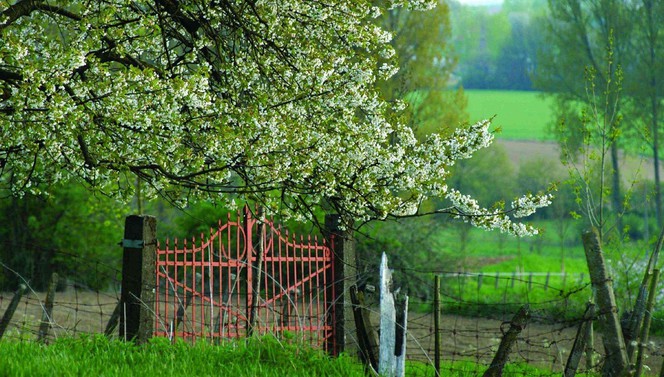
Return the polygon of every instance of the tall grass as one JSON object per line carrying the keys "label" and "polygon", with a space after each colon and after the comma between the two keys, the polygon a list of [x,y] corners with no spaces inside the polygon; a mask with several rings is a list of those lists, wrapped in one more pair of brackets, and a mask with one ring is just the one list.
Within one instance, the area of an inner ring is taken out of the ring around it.
{"label": "tall grass", "polygon": [[194,346],[179,340],[173,344],[164,338],[156,338],[144,346],[137,346],[130,342],[110,341],[100,335],[77,339],[67,338],[59,339],[49,346],[44,346],[34,342],[0,342],[0,374],[11,376],[176,376],[231,376],[235,377],[258,376],[364,376],[362,366],[348,357],[330,358],[320,351],[304,346],[282,342],[268,337],[215,345],[200,340]]}
{"label": "tall grass", "polygon": [[[343,355],[337,358],[331,358],[321,352],[302,345],[280,342],[272,337],[255,338],[215,345],[202,341],[193,345],[180,341],[173,343],[163,338],[156,338],[142,346],[109,339],[102,336],[91,336],[82,338],[61,338],[47,346],[32,342],[8,341],[0,342],[0,375],[7,376],[175,376],[231,376],[235,377],[256,376],[365,376],[364,368],[356,359]],[[455,377],[468,377],[480,375],[487,367],[472,361],[459,360],[452,362],[442,362],[441,375]],[[523,364],[511,363],[505,366],[505,374],[512,376],[550,376],[553,372]],[[406,364],[406,376],[434,376],[433,366],[429,363],[410,361]]]}

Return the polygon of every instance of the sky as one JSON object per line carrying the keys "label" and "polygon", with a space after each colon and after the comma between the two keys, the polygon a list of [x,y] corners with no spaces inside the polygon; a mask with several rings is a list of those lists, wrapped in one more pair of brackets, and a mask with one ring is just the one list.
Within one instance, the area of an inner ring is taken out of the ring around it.
{"label": "sky", "polygon": [[462,4],[467,5],[495,5],[502,4],[504,0],[456,0]]}

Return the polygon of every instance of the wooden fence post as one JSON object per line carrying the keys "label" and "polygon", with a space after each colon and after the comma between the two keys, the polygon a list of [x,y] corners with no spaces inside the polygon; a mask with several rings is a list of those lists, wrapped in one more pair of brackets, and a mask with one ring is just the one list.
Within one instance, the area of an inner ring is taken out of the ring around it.
{"label": "wooden fence post", "polygon": [[589,372],[595,368],[595,355],[594,332],[594,322],[596,315],[596,306],[592,300],[586,304],[589,308],[592,304],[592,309],[591,318],[585,330],[586,330],[585,338],[586,342],[585,347],[586,371]]}
{"label": "wooden fence post", "polygon": [[395,350],[394,352],[396,357],[395,376],[400,377],[404,377],[405,375],[406,349],[408,332],[407,333],[408,313],[408,296],[406,296],[396,300],[396,333]]}
{"label": "wooden fence post", "polygon": [[378,373],[382,376],[386,376],[391,377],[395,376],[396,361],[394,352],[396,335],[395,329],[396,318],[394,297],[392,293],[392,274],[387,265],[387,257],[384,252],[382,255],[380,269],[380,310],[379,367]]}
{"label": "wooden fence post", "polygon": [[13,297],[2,318],[0,321],[0,340],[3,336],[23,295],[27,289],[27,285],[21,284]]}
{"label": "wooden fence post", "polygon": [[530,314],[528,305],[523,305],[512,319],[510,323],[510,327],[501,340],[498,350],[488,369],[484,372],[483,377],[498,377],[502,376],[504,367],[507,362],[508,356],[513,345],[516,341],[519,334],[526,326],[530,318]]}
{"label": "wooden fence post", "polygon": [[54,272],[51,276],[51,281],[50,281],[45,301],[40,324],[38,335],[38,342],[42,343],[45,342],[47,336],[52,324],[52,314],[54,297],[59,278],[58,274]]}
{"label": "wooden fence post", "polygon": [[603,341],[606,352],[606,360],[603,371],[603,375],[612,376],[618,376],[628,368],[628,362],[626,348],[624,341],[618,316],[616,303],[612,287],[612,283],[607,271],[597,231],[594,228],[590,231],[584,232],[582,238],[591,280],[592,286],[595,290],[597,298],[596,299],[599,309],[598,313],[601,326],[599,326],[603,334]]}
{"label": "wooden fence post", "polygon": [[329,317],[334,327],[334,339],[330,339],[326,349],[334,355],[339,355],[342,351],[355,356],[357,352],[357,342],[353,339],[356,332],[352,301],[350,295],[350,288],[356,284],[357,278],[357,262],[353,235],[351,231],[340,229],[340,216],[336,214],[330,214],[325,216],[325,235],[331,242],[330,246],[333,254],[333,273],[329,273],[327,278],[329,291],[328,298],[334,300],[334,318]]}
{"label": "wooden fence post", "polygon": [[441,377],[440,370],[441,344],[441,335],[440,330],[441,316],[440,293],[440,276],[436,274],[434,282],[434,302],[433,306],[434,312],[434,357],[434,361],[435,377]]}
{"label": "wooden fence post", "polygon": [[405,371],[407,324],[408,295],[402,300],[398,300],[395,293],[392,292],[393,279],[391,270],[388,267],[387,257],[384,252],[382,255],[380,269],[380,316],[379,367],[378,371],[381,376],[392,377],[405,377]]}
{"label": "wooden fence post", "polygon": [[378,338],[376,333],[370,322],[370,313],[366,305],[363,292],[358,292],[356,286],[352,286],[350,291],[350,295],[353,302],[354,317],[357,330],[357,334],[359,346],[359,355],[361,360],[365,365],[365,370],[367,370],[367,375],[378,375]]}
{"label": "wooden fence post", "polygon": [[104,332],[105,336],[110,337],[118,325],[122,310],[123,305],[121,301],[118,301],[111,315],[111,316],[108,321]]}
{"label": "wooden fence post", "polygon": [[646,309],[640,336],[638,347],[638,352],[636,362],[636,369],[635,376],[641,376],[643,368],[644,350],[649,340],[649,335],[655,298],[657,295],[657,287],[659,276],[659,269],[655,268],[652,274]]}
{"label": "wooden fence post", "polygon": [[639,288],[639,290],[634,307],[628,321],[626,328],[623,328],[624,339],[626,344],[627,354],[628,361],[631,363],[634,359],[635,352],[640,328],[642,327],[648,293],[648,287],[651,277],[650,270],[645,270],[644,278]]}
{"label": "wooden fence post", "polygon": [[156,274],[155,270],[156,260],[156,218],[152,216],[140,215],[134,215],[126,217],[124,238],[122,242],[123,252],[121,299],[122,308],[120,318],[119,334],[121,339],[128,340],[134,340],[139,343],[147,341],[153,335]]}
{"label": "wooden fence post", "polygon": [[591,325],[594,315],[594,304],[589,303],[578,329],[574,343],[566,364],[563,374],[564,377],[571,377],[575,376],[581,356],[586,348],[587,336],[587,327]]}

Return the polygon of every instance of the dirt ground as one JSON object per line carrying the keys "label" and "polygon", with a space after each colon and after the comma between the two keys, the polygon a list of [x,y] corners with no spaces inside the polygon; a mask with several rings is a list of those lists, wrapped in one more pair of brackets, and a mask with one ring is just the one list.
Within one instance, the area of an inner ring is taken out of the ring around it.
{"label": "dirt ground", "polygon": [[[554,161],[562,173],[567,171],[565,167],[560,163],[560,148],[556,142],[550,141],[509,140],[497,139],[496,144],[505,149],[510,160],[517,168],[528,161],[549,160]],[[654,180],[654,162],[652,158],[624,154],[620,151],[620,163],[623,178],[627,184],[642,179]],[[660,167],[660,174],[664,173],[664,167]]]}
{"label": "dirt ground", "polygon": [[[442,360],[473,360],[482,365],[489,365],[501,340],[503,332],[509,330],[509,323],[493,319],[464,317],[451,315],[442,316],[441,336]],[[576,324],[568,323],[549,324],[538,323],[536,319],[529,323],[519,336],[518,341],[510,356],[510,361],[527,363],[538,367],[551,368],[552,372],[562,372],[573,344],[577,330]],[[434,352],[434,320],[432,315],[409,313],[408,330],[410,334],[407,345],[407,357],[426,361],[433,358]],[[647,375],[658,375],[662,364],[664,352],[664,339],[658,338],[652,339],[646,351],[645,365],[650,369]],[[596,352],[602,350],[601,335],[596,332],[594,338]],[[585,370],[585,356],[580,362],[579,371]],[[601,355],[596,355],[596,362],[600,363]]]}
{"label": "dirt ground", "polygon": [[[68,335],[76,335],[82,333],[102,333],[119,299],[119,293],[106,293],[81,291],[70,289],[65,292],[55,292],[52,314],[53,325],[50,334],[50,338]],[[39,292],[26,292],[18,305],[10,323],[3,338],[14,338],[31,339],[37,335],[42,317],[46,294]],[[0,314],[4,314],[14,296],[14,292],[0,292]]]}
{"label": "dirt ground", "polygon": [[[507,331],[509,323],[493,319],[473,318],[450,315],[443,315],[442,320],[441,338],[442,348],[441,359],[446,361],[463,360],[475,361],[478,365],[489,365],[500,342],[502,331]],[[72,289],[65,292],[56,293],[53,315],[54,324],[50,337],[103,332],[107,322],[118,300],[119,294],[111,293],[81,292]],[[570,323],[544,324],[535,319],[526,326],[510,356],[512,363],[516,361],[551,369],[553,373],[562,371],[571,349],[576,333],[576,324]],[[21,301],[3,339],[35,339],[41,318],[44,293],[27,293]],[[409,313],[408,328],[407,358],[429,362],[434,359],[434,319],[431,314]],[[647,350],[647,357],[645,363],[650,369],[649,375],[657,375],[662,365],[664,339],[654,338]],[[13,296],[11,292],[0,292],[0,315],[4,314]],[[595,334],[595,350],[601,350],[601,335]],[[377,324],[378,319],[376,314],[372,319],[372,323]],[[581,363],[580,370],[585,369],[585,358]]]}

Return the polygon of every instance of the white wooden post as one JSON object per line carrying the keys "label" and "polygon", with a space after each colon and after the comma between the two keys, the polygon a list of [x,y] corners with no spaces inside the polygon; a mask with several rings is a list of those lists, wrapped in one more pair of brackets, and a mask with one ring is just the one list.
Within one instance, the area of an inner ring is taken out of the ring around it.
{"label": "white wooden post", "polygon": [[394,350],[395,348],[395,326],[396,316],[394,304],[394,298],[391,292],[392,275],[387,265],[387,257],[384,252],[382,255],[380,270],[380,327],[379,350],[379,375],[389,377],[395,376],[396,362]]}
{"label": "white wooden post", "polygon": [[407,338],[408,333],[407,332],[408,308],[408,296],[405,297],[403,312],[403,319],[402,323],[397,323],[397,326],[401,327],[401,329],[403,336],[401,346],[401,350],[396,350],[398,354],[396,357],[396,370],[395,377],[405,377],[406,348]]}
{"label": "white wooden post", "polygon": [[[405,299],[403,322],[398,324],[396,320],[395,299],[391,290],[392,286],[392,274],[387,265],[387,257],[384,252],[382,256],[380,270],[380,328],[379,351],[379,366],[378,371],[381,376],[392,377],[405,377],[406,343],[407,335],[406,326],[407,322],[408,296]],[[396,344],[397,326],[403,329],[403,340],[400,345],[401,349],[396,351]]]}

